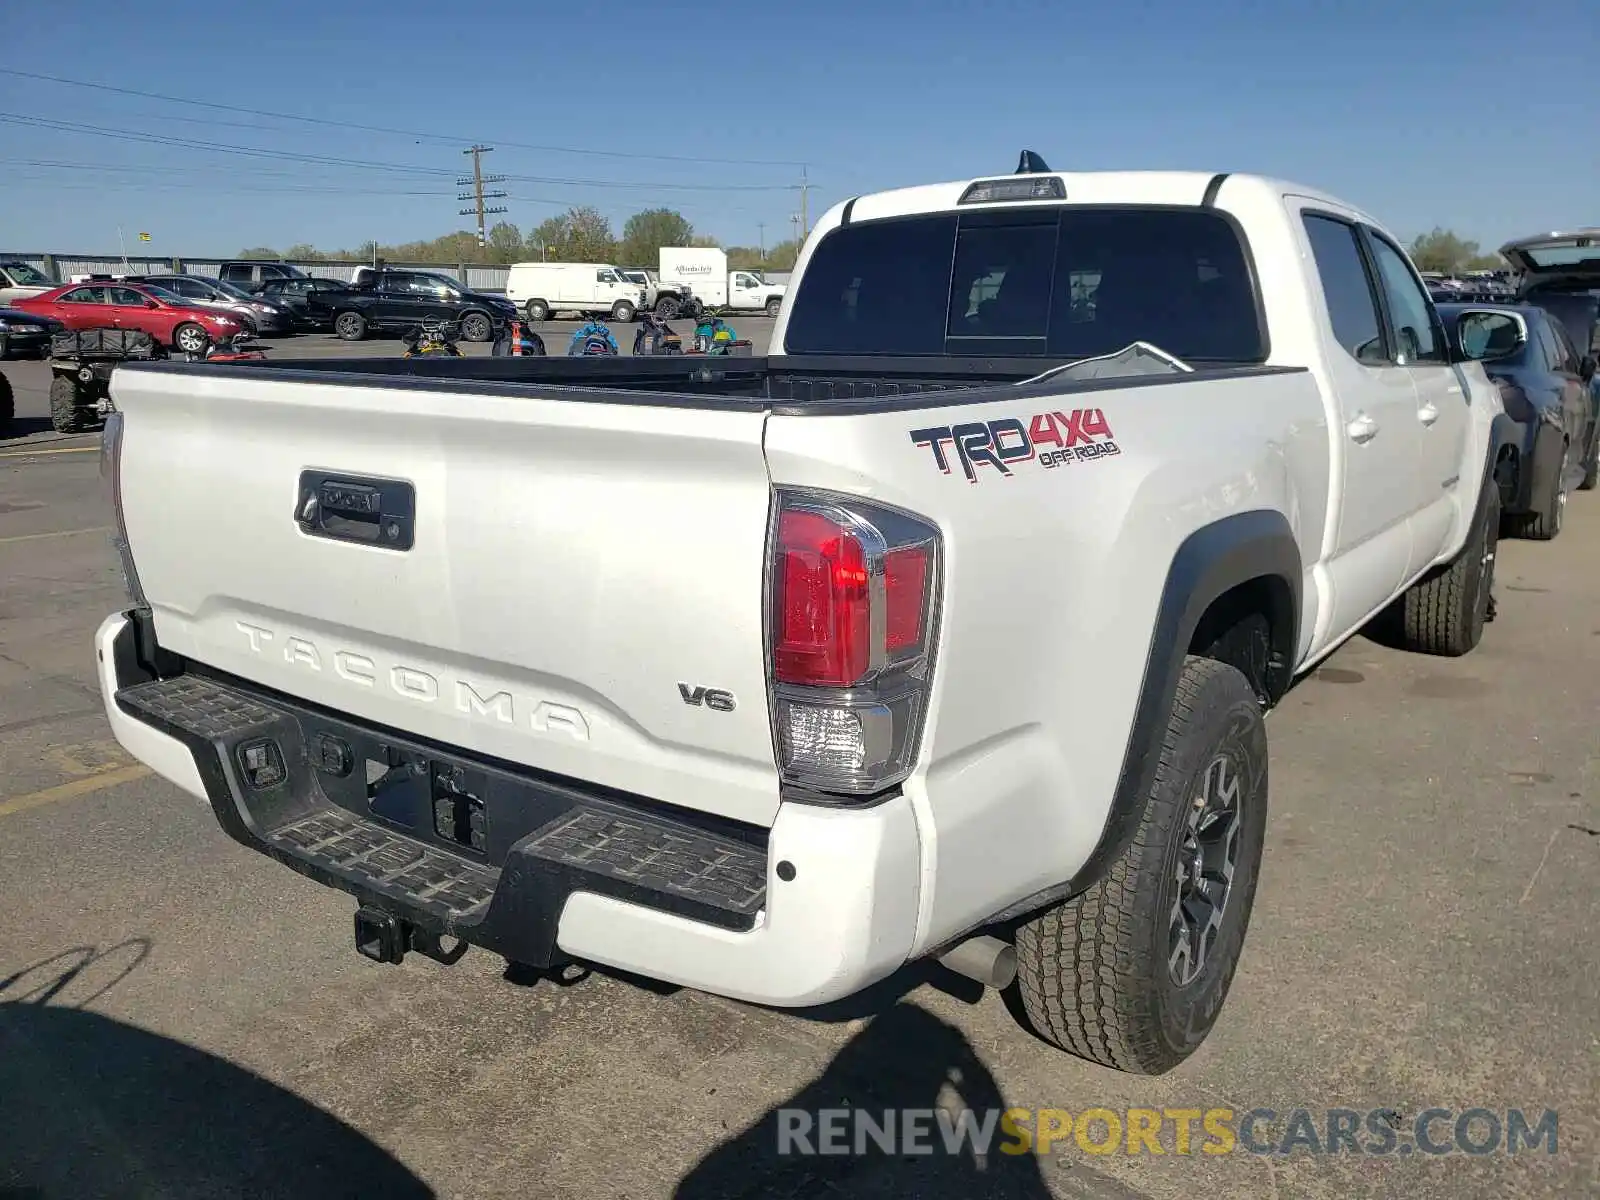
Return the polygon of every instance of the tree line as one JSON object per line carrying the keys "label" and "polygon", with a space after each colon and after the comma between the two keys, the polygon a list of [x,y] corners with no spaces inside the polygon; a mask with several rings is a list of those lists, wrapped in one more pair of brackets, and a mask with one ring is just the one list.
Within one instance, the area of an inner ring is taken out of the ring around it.
{"label": "tree line", "polygon": [[[477,263],[501,265],[522,261],[605,262],[624,267],[657,267],[661,246],[719,246],[718,240],[698,233],[681,212],[661,207],[632,215],[617,236],[607,218],[591,206],[579,206],[524,231],[511,222],[500,221],[487,231],[485,247],[479,246],[474,232],[458,231],[434,239],[389,245],[368,242],[355,249],[321,250],[305,242],[279,250],[268,247],[251,247],[241,251],[240,258],[285,259],[293,261],[370,261],[374,256],[396,262],[452,264]],[[798,254],[799,244],[791,239],[770,247],[724,246],[732,269],[791,270]]]}
{"label": "tree line", "polygon": [[1409,249],[1410,255],[1419,271],[1433,271],[1451,274],[1466,271],[1507,269],[1509,264],[1496,253],[1482,253],[1478,242],[1462,238],[1454,233],[1436,226],[1433,230],[1414,239]]}
{"label": "tree line", "polygon": [[[524,231],[511,222],[498,222],[486,233],[487,246],[479,248],[475,233],[459,230],[431,240],[382,245],[369,242],[357,248],[323,251],[307,243],[296,244],[280,251],[265,246],[241,250],[240,258],[280,258],[298,261],[369,261],[375,256],[393,261],[444,264],[481,263],[502,265],[520,261],[606,262],[625,267],[656,267],[661,246],[719,246],[717,239],[700,234],[681,213],[663,206],[629,216],[618,237],[607,218],[591,206],[579,206]],[[1498,254],[1482,252],[1478,243],[1437,227],[1413,240],[1408,251],[1419,270],[1451,273],[1507,267]],[[791,270],[800,248],[796,240],[785,240],[769,248],[725,246],[732,269]]]}

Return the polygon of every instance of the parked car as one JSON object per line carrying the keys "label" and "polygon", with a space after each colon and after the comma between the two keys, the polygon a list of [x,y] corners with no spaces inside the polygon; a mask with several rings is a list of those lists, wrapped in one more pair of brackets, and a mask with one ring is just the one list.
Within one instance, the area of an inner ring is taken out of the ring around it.
{"label": "parked car", "polygon": [[51,334],[60,323],[49,317],[34,314],[18,309],[0,307],[0,361],[25,355],[38,358],[46,352]]}
{"label": "parked car", "polygon": [[342,280],[308,276],[265,279],[251,287],[251,294],[284,310],[295,329],[306,331],[332,330],[331,313],[318,313],[311,308],[306,298],[313,292],[336,292],[349,290],[351,285]]}
{"label": "parked car", "polygon": [[11,305],[17,300],[36,296],[57,286],[56,282],[37,268],[25,262],[9,260],[0,262],[0,307]]}
{"label": "parked car", "polygon": [[281,306],[220,280],[194,275],[167,274],[142,276],[139,281],[171,292],[195,306],[230,313],[236,317],[247,332],[267,336],[278,336],[292,332],[292,322],[288,312]]}
{"label": "parked car", "polygon": [[[1515,294],[1520,302],[1540,306],[1562,325],[1579,354],[1600,355],[1600,228],[1536,235],[1507,243],[1499,252],[1519,271]],[[1600,482],[1600,433],[1590,442],[1581,489],[1591,490]],[[1600,431],[1600,376],[1590,381],[1591,412],[1596,429]]]}
{"label": "parked car", "polygon": [[1480,362],[1499,387],[1505,412],[1517,426],[1518,436],[1504,448],[1496,469],[1507,533],[1542,540],[1554,539],[1563,527],[1568,493],[1583,483],[1587,463],[1592,460],[1597,429],[1588,391],[1596,370],[1594,357],[1577,353],[1561,324],[1537,306],[1487,306],[1480,304],[1445,304],[1438,307],[1448,331],[1468,356]]}
{"label": "parked car", "polygon": [[[1401,244],[1357,208],[1311,189],[1242,174],[1056,173],[1026,154],[1023,173],[858,196],[827,211],[803,248],[766,357],[282,360],[242,368],[134,364],[115,373],[106,454],[129,601],[99,628],[95,658],[113,732],[129,753],[210,806],[229,836],[356,900],[355,949],[385,963],[415,951],[454,962],[456,940],[540,969],[584,961],[773,1006],[836,1001],[927,957],[996,987],[1010,984],[1042,1037],[1126,1072],[1166,1072],[1202,1044],[1235,977],[1259,874],[1268,807],[1266,710],[1376,614],[1393,608],[1398,637],[1415,651],[1459,656],[1479,645],[1489,613],[1500,505],[1490,472],[1506,415],[1481,365],[1458,359]],[[196,424],[196,404],[243,371],[226,422]]]}
{"label": "parked car", "polygon": [[15,306],[28,313],[56,319],[68,330],[114,328],[145,331],[162,344],[190,353],[202,353],[215,337],[239,332],[243,326],[234,315],[196,306],[172,293],[148,284],[114,283],[62,285],[35,297],[17,301]]}
{"label": "parked car", "polygon": [[266,279],[303,277],[307,274],[300,268],[287,263],[258,260],[236,260],[219,263],[218,279],[245,289]]}
{"label": "parked car", "polygon": [[318,319],[328,321],[338,336],[346,340],[360,340],[373,330],[405,331],[419,327],[425,320],[457,323],[465,341],[484,342],[492,339],[497,324],[517,317],[516,307],[503,297],[467,290],[457,280],[437,273],[384,269],[376,272],[371,282],[343,290],[318,290],[305,294],[306,307]]}

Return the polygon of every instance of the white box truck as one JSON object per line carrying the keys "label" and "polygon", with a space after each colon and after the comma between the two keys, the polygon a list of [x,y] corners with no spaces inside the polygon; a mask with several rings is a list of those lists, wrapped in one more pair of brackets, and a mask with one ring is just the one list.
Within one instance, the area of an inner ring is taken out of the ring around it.
{"label": "white box truck", "polygon": [[717,248],[662,247],[660,251],[660,287],[656,305],[658,312],[670,307],[673,311],[687,307],[693,310],[695,301],[707,308],[749,312],[763,311],[770,317],[777,318],[785,293],[785,285],[769,283],[760,271],[752,269],[729,270],[726,252]]}
{"label": "white box truck", "polygon": [[615,266],[604,264],[525,262],[511,265],[506,285],[506,296],[525,312],[529,321],[543,321],[562,311],[579,313],[586,317],[606,317],[619,322],[631,322],[645,302],[645,289],[625,278]]}

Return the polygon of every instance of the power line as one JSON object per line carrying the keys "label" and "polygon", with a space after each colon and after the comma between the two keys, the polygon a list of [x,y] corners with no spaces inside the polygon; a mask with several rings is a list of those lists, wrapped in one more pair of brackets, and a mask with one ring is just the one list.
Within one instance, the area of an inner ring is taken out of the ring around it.
{"label": "power line", "polygon": [[[434,176],[454,176],[449,169],[309,154],[149,133],[144,131],[67,121],[35,115],[0,112],[0,122],[94,136],[126,139],[178,148],[311,164]],[[790,190],[794,185],[772,184],[694,184],[652,181],[593,180],[525,175],[506,175],[505,180],[554,186],[721,192],[765,192]]]}
{"label": "power line", "polygon": [[[309,124],[458,144],[466,139],[457,135],[431,133],[277,112],[218,102],[186,98],[39,73],[0,68],[0,74],[171,103],[195,106],[278,120],[295,121]],[[796,167],[803,164],[789,160],[731,159],[696,156],[614,151],[522,143],[499,139],[502,146],[546,153],[563,153],[623,159],[663,161],[740,166],[773,166]]]}

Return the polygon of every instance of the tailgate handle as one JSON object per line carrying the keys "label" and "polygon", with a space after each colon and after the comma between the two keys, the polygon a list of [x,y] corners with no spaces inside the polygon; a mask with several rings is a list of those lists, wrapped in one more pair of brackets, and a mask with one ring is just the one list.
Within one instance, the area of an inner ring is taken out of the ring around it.
{"label": "tailgate handle", "polygon": [[306,535],[404,551],[411,549],[414,541],[415,493],[412,484],[403,481],[308,470],[300,474],[295,522]]}

